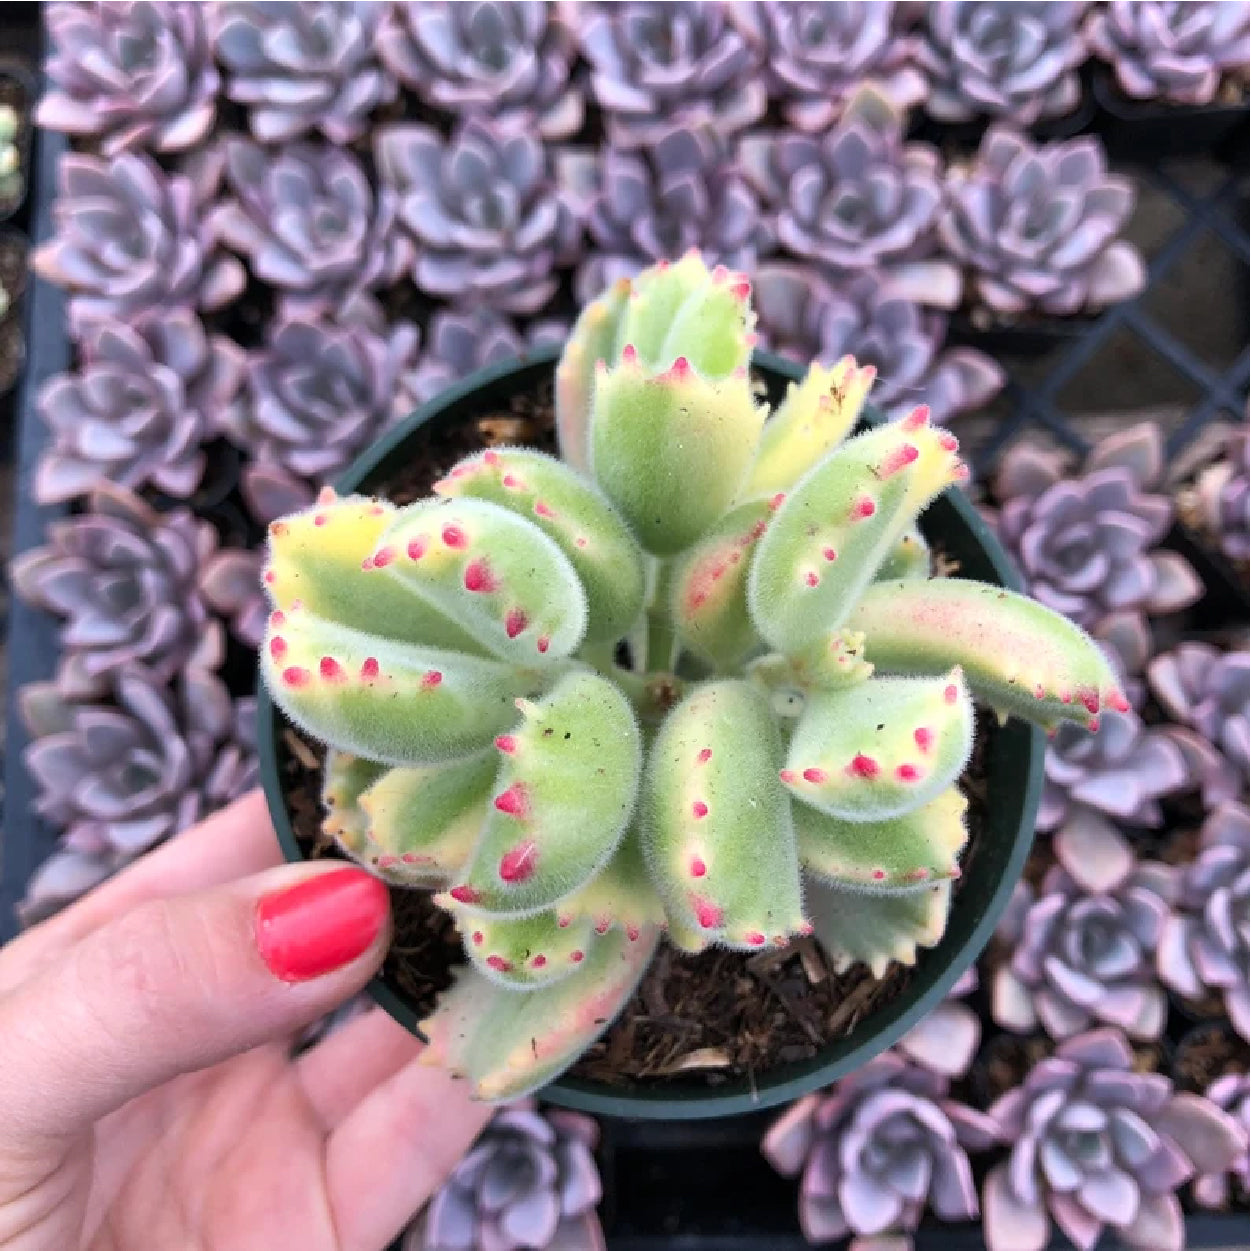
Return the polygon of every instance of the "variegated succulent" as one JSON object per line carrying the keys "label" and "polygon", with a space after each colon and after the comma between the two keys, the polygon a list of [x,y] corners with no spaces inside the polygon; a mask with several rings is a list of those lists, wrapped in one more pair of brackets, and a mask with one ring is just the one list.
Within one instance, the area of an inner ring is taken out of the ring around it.
{"label": "variegated succulent", "polygon": [[936,494],[967,476],[954,437],[931,425],[925,409],[850,438],[872,378],[852,362],[812,367],[767,420],[747,371],[753,319],[748,279],[689,254],[612,288],[582,312],[555,375],[561,461],[521,448],[493,448],[460,461],[425,500],[400,508],[367,497],[326,498],[271,525],[265,580],[273,609],[261,657],[266,684],[283,713],[330,748],[325,767],[326,828],[348,853],[396,884],[434,889],[462,933],[468,966],[425,1024],[427,1060],[466,1074],[479,1098],[510,1099],[560,1074],[605,1029],[630,997],[662,935],[687,952],[717,943],[748,952],[814,931],[835,965],[909,963],[942,935],[966,834],[960,779],[973,742],[973,699],[1051,726],[1127,705],[1103,653],[1070,622],[1023,597],[972,581],[928,578],[928,560],[917,560],[916,516]]}

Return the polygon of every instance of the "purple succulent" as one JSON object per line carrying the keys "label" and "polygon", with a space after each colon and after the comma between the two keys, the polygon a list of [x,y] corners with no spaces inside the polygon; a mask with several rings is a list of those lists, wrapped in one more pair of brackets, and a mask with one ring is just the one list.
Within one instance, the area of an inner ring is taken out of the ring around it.
{"label": "purple succulent", "polygon": [[244,474],[243,491],[258,520],[267,521],[292,507],[311,502],[313,491],[306,480],[322,481],[340,472],[393,418],[404,414],[398,381],[417,350],[417,328],[402,323],[389,328],[385,337],[362,325],[337,325],[316,320],[294,319],[276,325],[266,346],[250,356],[247,396],[222,416],[226,435],[252,457]]}
{"label": "purple succulent", "polygon": [[375,154],[382,186],[396,199],[399,217],[416,246],[412,272],[415,284],[430,295],[517,313],[534,314],[553,296],[558,283],[557,269],[574,261],[580,251],[581,229],[567,195],[553,185],[544,148],[531,132],[471,116],[446,141],[432,128],[418,124],[386,127],[375,136]]}
{"label": "purple succulent", "polygon": [[214,49],[227,74],[226,94],[235,102],[248,106],[251,132],[262,143],[281,143],[316,129],[334,144],[346,144],[366,131],[372,109],[395,98],[396,84],[374,59],[374,37],[384,6],[375,2],[298,0],[290,3],[257,2],[226,3],[215,7]]}
{"label": "purple succulent", "polygon": [[944,1000],[898,1041],[895,1049],[906,1058],[946,1078],[954,1080],[966,1075],[977,1053],[982,1035],[981,1019],[976,1011],[962,1000],[978,989],[977,966],[970,966],[953,987]]}
{"label": "purple succulent", "polygon": [[1213,102],[1226,72],[1247,68],[1249,8],[1245,0],[1191,0],[1185,4],[1169,0],[1112,0],[1091,12],[1086,24],[1087,41],[1093,54],[1112,66],[1120,89],[1131,98],[1200,106]]}
{"label": "purple succulent", "polygon": [[1118,236],[1134,208],[1135,194],[1131,181],[1108,173],[1105,153],[1097,138],[1083,138],[1037,145],[1008,129],[995,127],[986,133],[975,159],[967,166],[952,166],[947,179],[947,207],[937,227],[946,251],[964,268],[972,292],[995,315],[1014,317],[1030,311],[1058,317],[1093,312],[1136,295],[1146,286],[1144,258],[1132,244]]}
{"label": "purple succulent", "polygon": [[1251,928],[1248,913],[1251,879],[1248,808],[1243,804],[1227,803],[1216,809],[1201,828],[1199,856],[1182,870],[1179,880],[1177,913],[1166,926],[1157,953],[1160,978],[1177,994],[1190,1000],[1214,993],[1223,997],[1226,1012],[1235,1029],[1246,1039],[1251,1031],[1248,974]]}
{"label": "purple succulent", "polygon": [[840,1240],[850,1232],[862,1236],[916,1228],[927,1205],[944,1221],[967,1221],[977,1217],[977,1196],[967,1152],[984,1150],[994,1143],[996,1128],[986,1115],[949,1098],[946,1079],[889,1053],[876,1057],[824,1093],[809,1095],[792,1106],[766,1133],[761,1149],[774,1168],[785,1177],[803,1176],[800,1194],[800,1223],[807,1241],[816,1244]]}
{"label": "purple succulent", "polygon": [[239,799],[257,787],[260,782],[260,772],[257,754],[257,710],[255,698],[248,697],[235,700],[232,708],[229,730],[206,776],[203,788],[208,811],[215,810]]}
{"label": "purple succulent", "polygon": [[872,86],[860,89],[849,102],[838,124],[819,137],[790,133],[749,135],[740,143],[740,157],[748,179],[766,207],[770,231],[788,251],[835,275],[872,268],[889,271],[902,293],[918,302],[952,308],[960,296],[959,272],[949,261],[937,257],[937,225],[942,208],[941,161],[937,150],[927,144],[903,142],[904,115]]}
{"label": "purple succulent", "polygon": [[44,27],[50,51],[44,66],[50,85],[36,112],[37,125],[75,135],[100,136],[100,149],[106,157],[140,146],[161,153],[182,151],[201,140],[213,125],[219,77],[204,28],[205,6],[191,3],[135,3],[130,0],[106,0],[102,3],[53,3],[44,7]]}
{"label": "purple succulent", "polygon": [[228,549],[216,553],[201,566],[198,582],[199,593],[205,602],[215,613],[229,621],[232,634],[247,647],[253,649],[259,647],[265,631],[268,611],[261,580],[264,557],[260,551]]}
{"label": "purple succulent", "polygon": [[401,410],[405,414],[432,399],[449,386],[479,369],[523,356],[528,350],[563,344],[568,328],[564,323],[553,321],[529,321],[524,335],[508,320],[486,308],[480,307],[464,311],[441,309],[432,316],[426,347],[412,366],[400,376]]}
{"label": "purple succulent", "polygon": [[1242,1142],[1227,1170],[1205,1174],[1194,1179],[1194,1197],[1201,1207],[1226,1211],[1230,1205],[1230,1175],[1234,1178],[1241,1195],[1245,1197],[1249,1187],[1248,1139],[1251,1135],[1251,1081],[1246,1073],[1230,1073],[1219,1077],[1209,1085],[1205,1095],[1208,1101],[1231,1117],[1242,1130]]}
{"label": "purple succulent", "polygon": [[579,270],[575,290],[580,301],[589,301],[619,278],[632,276],[655,261],[678,257],[694,247],[711,260],[739,270],[753,268],[761,234],[758,204],[724,142],[713,130],[680,128],[664,131],[651,146],[637,152],[621,152],[608,148],[598,157],[588,152],[567,152],[558,161],[558,176],[573,200],[584,209],[594,250]]}
{"label": "purple succulent", "polygon": [[590,1118],[554,1108],[539,1112],[532,1101],[523,1101],[499,1111],[466,1157],[459,1164],[402,1243],[402,1251],[602,1251],[607,1246],[595,1211],[603,1192],[593,1154],[598,1138],[598,1126]]}
{"label": "purple succulent", "polygon": [[925,97],[926,81],[912,62],[912,42],[895,31],[895,4],[874,0],[858,4],[841,0],[789,3],[765,0],[759,3],[733,3],[730,20],[759,51],[770,96],[782,102],[783,115],[791,126],[805,132],[821,132],[835,123],[860,84],[872,80],[900,109],[907,109]]}
{"label": "purple succulent", "polygon": [[375,195],[362,165],[348,152],[331,146],[308,143],[291,143],[275,154],[244,138],[231,138],[215,157],[222,165],[230,194],[214,209],[209,218],[211,229],[225,244],[246,257],[255,276],[279,290],[281,314],[290,317],[335,315],[367,317],[372,307],[365,294],[396,282],[411,262],[411,249],[396,227],[396,199],[385,187]]}
{"label": "purple succulent", "polygon": [[582,92],[570,73],[575,51],[573,38],[563,19],[538,0],[505,3],[500,0],[470,0],[464,3],[433,3],[405,1],[388,6],[375,35],[377,52],[390,71],[429,104],[453,114],[486,113],[503,121],[521,123],[548,140],[567,138],[581,127],[584,110]]}
{"label": "purple succulent", "polygon": [[1173,886],[1173,872],[1165,865],[1137,861],[1130,846],[1105,820],[1091,812],[1076,815],[1051,841],[1058,863],[1047,872],[1038,895],[1025,882],[996,933],[1006,960],[996,971],[992,989],[992,1015],[1000,1027],[1028,1033],[1041,1024],[1050,1036],[1060,1041],[1102,1024],[1116,1026],[1135,1039],[1157,1039],[1167,1019],[1167,998],[1154,973],[1154,953],[1168,918]]}
{"label": "purple succulent", "polygon": [[1248,787],[1249,689],[1251,682],[1251,657],[1246,650],[1225,653],[1208,644],[1189,641],[1149,662],[1148,678],[1154,696],[1177,725],[1167,731],[1186,756],[1189,767],[1200,782],[1205,806],[1212,808],[1228,800],[1246,797]]}
{"label": "purple succulent", "polygon": [[984,1228],[988,1251],[1043,1251],[1050,1241],[1052,1220],[1080,1251],[1091,1251],[1105,1227],[1112,1227],[1121,1243],[1135,1251],[1182,1251],[1185,1240],[1182,1210],[1175,1191],[1193,1175],[1226,1170],[1239,1144],[1239,1128],[1230,1116],[1196,1095],[1174,1092],[1171,1081],[1159,1073],[1135,1071],[1133,1054],[1120,1033],[1104,1028],[1067,1040],[1052,1055],[1038,1062],[1020,1086],[1005,1093],[989,1110],[1012,1154],[989,1172],[983,1193]]}
{"label": "purple succulent", "polygon": [[1101,710],[1093,733],[1073,722],[1063,723],[1047,747],[1043,793],[1036,820],[1038,830],[1054,831],[1086,808],[1132,825],[1158,827],[1164,821],[1159,799],[1191,789],[1194,780],[1183,754],[1168,733],[1156,727],[1145,727],[1134,711]]}
{"label": "purple succulent", "polygon": [[803,364],[816,359],[828,365],[847,355],[878,370],[872,400],[890,416],[903,415],[920,403],[928,404],[935,422],[942,425],[961,413],[985,405],[1002,387],[1007,376],[994,360],[971,348],[942,349],[947,324],[943,314],[917,306],[881,275],[870,271],[843,276],[828,283],[797,265],[768,264],[758,268],[753,285],[761,342]]}
{"label": "purple succulent", "polygon": [[244,352],[225,336],[207,336],[198,316],[183,307],[141,315],[131,326],[115,322],[94,322],[85,329],[80,347],[81,362],[76,372],[56,375],[43,384],[37,396],[37,408],[52,434],[52,444],[38,463],[34,486],[35,499],[44,504],[67,501],[106,480],[134,490],[149,485],[181,499],[192,494],[202,479],[205,461],[201,445],[210,438],[219,413],[231,406],[243,378]]}
{"label": "purple succulent", "polygon": [[196,586],[198,573],[218,544],[213,528],[183,508],[161,515],[132,493],[106,483],[92,492],[87,511],[52,524],[46,546],[20,553],[11,566],[11,582],[24,600],[63,619],[61,635],[62,660],[56,686],[67,700],[101,699],[110,689],[113,671],[133,662],[142,663],[157,681],[168,682],[185,667],[216,668],[223,656],[221,627],[210,619]]}
{"label": "purple succulent", "polygon": [[1004,3],[952,1],[926,5],[926,20],[917,48],[917,61],[931,81],[925,98],[927,111],[941,122],[960,122],[989,114],[1026,128],[1042,117],[1053,117],[1071,112],[1081,100],[1081,86],[1076,72],[1088,55],[1081,31],[1085,3],[1049,2]]}
{"label": "purple succulent", "polygon": [[1223,436],[1222,456],[1199,472],[1191,496],[1198,526],[1228,559],[1246,564],[1249,554],[1249,476],[1249,449],[1251,442],[1247,425],[1229,427]]}
{"label": "purple succulent", "polygon": [[36,250],[32,265],[42,277],[72,291],[68,312],[71,332],[78,339],[88,324],[101,320],[132,320],[145,311],[184,308],[217,309],[237,295],[246,283],[243,268],[235,258],[219,255],[200,217],[212,187],[179,173],[168,175],[146,155],[125,153],[107,161],[80,154],[65,155],[58,163],[58,193],[53,209],[56,237]]}
{"label": "purple succulent", "polygon": [[1176,611],[1197,601],[1203,586],[1184,557],[1156,549],[1172,523],[1173,507],[1169,497],[1150,491],[1162,472],[1163,446],[1160,430],[1148,423],[1109,436],[1090,453],[1080,477],[1065,477],[1068,462],[1063,456],[1023,444],[1010,449],[1003,459],[994,486],[1002,505],[998,521],[999,535],[1015,559],[1033,596],[1088,628],[1110,613],[1129,610],[1150,615]]}
{"label": "purple succulent", "polygon": [[694,0],[688,3],[625,2],[619,3],[566,3],[560,8],[577,35],[583,56],[590,65],[590,89],[607,118],[608,136],[615,147],[646,147],[673,126],[710,127],[723,136],[735,134],[759,119],[765,111],[768,93],[757,75],[758,51],[731,25],[724,5]]}

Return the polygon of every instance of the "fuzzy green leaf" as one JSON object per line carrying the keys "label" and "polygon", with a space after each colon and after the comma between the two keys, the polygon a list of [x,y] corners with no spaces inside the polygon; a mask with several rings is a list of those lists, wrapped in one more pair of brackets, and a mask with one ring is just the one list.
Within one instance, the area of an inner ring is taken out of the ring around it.
{"label": "fuzzy green leaf", "polygon": [[929,547],[918,527],[912,526],[901,535],[875,575],[875,581],[881,582],[908,579],[928,579],[931,571],[931,555]]}
{"label": "fuzzy green leaf", "polygon": [[384,765],[344,752],[331,749],[326,754],[323,770],[322,802],[324,813],[322,828],[324,833],[333,837],[340,847],[355,859],[368,863],[377,857],[377,849],[370,837],[368,816],[360,806],[360,797],[386,769]]}
{"label": "fuzzy green leaf", "polygon": [[649,877],[638,834],[632,830],[626,832],[616,853],[603,871],[599,873],[584,887],[560,903],[556,911],[561,919],[589,918],[598,933],[604,933],[615,925],[628,931],[640,931],[649,926],[662,926],[665,921],[664,907]]}
{"label": "fuzzy green leaf", "polygon": [[522,918],[505,918],[468,913],[463,907],[456,906],[454,910],[466,953],[479,973],[503,987],[524,991],[553,984],[573,975],[585,960],[594,939],[594,926],[589,918],[558,918],[555,912],[549,911]]}

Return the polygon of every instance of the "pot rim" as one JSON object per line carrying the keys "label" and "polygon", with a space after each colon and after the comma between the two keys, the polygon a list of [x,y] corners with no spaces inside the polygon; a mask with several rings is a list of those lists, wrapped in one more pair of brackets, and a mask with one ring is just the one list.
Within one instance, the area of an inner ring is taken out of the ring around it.
{"label": "pot rim", "polygon": [[[1001,871],[974,927],[958,939],[950,927],[937,947],[922,952],[909,983],[894,999],[842,1038],[829,1044],[810,1060],[778,1065],[758,1079],[738,1079],[719,1087],[665,1083],[626,1089],[565,1075],[537,1092],[545,1102],[598,1115],[640,1119],[704,1119],[757,1111],[797,1099],[849,1073],[892,1045],[939,1003],[986,946],[1022,872],[1033,839],[1035,814],[1042,791],[1045,737],[1041,729],[1017,721],[999,731],[999,737],[1012,736],[1017,751],[1025,750],[1024,784],[1020,788],[1011,846],[997,849]],[[511,376],[544,367],[554,368],[563,348],[552,345],[481,369],[438,394],[364,450],[334,484],[339,493],[352,493],[422,427],[433,421],[457,420],[457,411],[484,389],[497,388]],[[286,860],[303,861],[287,811],[278,767],[276,710],[258,674],[257,699],[257,744],[263,791]],[[992,530],[958,489],[943,495],[1003,587],[1019,591],[1019,579]],[[417,1013],[377,974],[366,987],[374,1000],[406,1029],[420,1037]],[[799,381],[804,369],[774,354],[756,352],[752,364],[758,370],[783,382]]]}

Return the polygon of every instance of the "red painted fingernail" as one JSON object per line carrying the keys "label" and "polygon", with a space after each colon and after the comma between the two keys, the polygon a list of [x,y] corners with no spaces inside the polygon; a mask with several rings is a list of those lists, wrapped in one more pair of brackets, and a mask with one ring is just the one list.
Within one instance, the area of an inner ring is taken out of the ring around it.
{"label": "red painted fingernail", "polygon": [[309,980],[338,969],[358,958],[373,944],[386,922],[390,903],[385,883],[359,869],[343,869],[317,875],[298,884],[260,898],[256,913],[256,941],[261,958],[279,979],[290,982]]}

